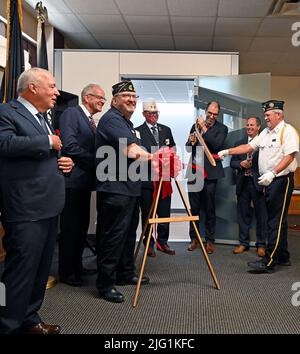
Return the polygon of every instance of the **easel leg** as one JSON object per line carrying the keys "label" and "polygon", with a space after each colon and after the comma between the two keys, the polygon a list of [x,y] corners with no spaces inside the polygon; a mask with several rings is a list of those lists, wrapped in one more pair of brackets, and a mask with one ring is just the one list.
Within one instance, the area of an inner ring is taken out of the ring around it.
{"label": "easel leg", "polygon": [[[152,234],[154,224],[151,224],[147,238],[145,250],[143,258],[140,272],[136,289],[133,302],[133,307],[136,307],[138,297],[141,284],[141,280],[143,275],[144,269],[146,263],[147,255],[150,243],[150,239]],[[162,183],[162,179],[160,179],[157,194],[155,200],[153,204],[154,206],[153,211],[152,218],[155,218],[157,210],[158,203],[161,191]],[[146,222],[147,226],[149,218]]]}
{"label": "easel leg", "polygon": [[[194,221],[192,221],[192,224],[196,233],[201,249],[210,272],[214,281],[215,285],[218,290],[220,289],[220,285],[213,268],[206,251],[201,238],[200,234]],[[175,179],[175,182],[179,192],[184,205],[187,212],[189,216],[192,216],[191,212],[189,208],[183,192],[177,179]]]}
{"label": "easel leg", "polygon": [[155,204],[155,200],[153,200],[150,211],[149,212],[147,219],[143,227],[143,229],[139,240],[135,251],[134,258],[134,263],[135,263],[141,246],[143,238],[145,234],[147,228],[149,224],[148,225],[148,221],[152,214],[153,209]]}

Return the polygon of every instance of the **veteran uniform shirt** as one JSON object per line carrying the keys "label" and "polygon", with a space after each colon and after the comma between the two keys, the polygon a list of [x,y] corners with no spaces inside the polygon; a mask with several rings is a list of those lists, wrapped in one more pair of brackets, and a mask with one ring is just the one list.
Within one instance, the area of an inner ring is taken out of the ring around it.
{"label": "veteran uniform shirt", "polygon": [[[299,152],[299,137],[297,132],[292,126],[288,124],[283,121],[281,121],[276,127],[271,130],[268,128],[266,128],[248,144],[255,150],[259,149],[259,161],[258,163],[260,176],[268,171],[272,171],[280,162],[284,157],[295,152]],[[276,176],[283,176],[295,171],[297,167],[297,162],[295,158],[294,158],[290,165]]]}

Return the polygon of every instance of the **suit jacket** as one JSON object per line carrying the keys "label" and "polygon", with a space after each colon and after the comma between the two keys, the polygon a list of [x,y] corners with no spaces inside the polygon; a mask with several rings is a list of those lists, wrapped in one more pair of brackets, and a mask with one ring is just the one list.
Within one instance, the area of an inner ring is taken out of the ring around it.
{"label": "suit jacket", "polygon": [[[134,129],[140,132],[140,140],[141,146],[145,148],[149,152],[151,152],[151,147],[156,146],[160,148],[164,146],[173,147],[176,145],[170,128],[167,126],[161,124],[157,124],[158,131],[159,137],[159,144],[157,144],[155,139],[146,122]],[[148,169],[149,173],[148,177],[148,181],[142,183],[142,188],[153,188],[153,182],[149,180],[151,179],[151,164],[149,163]]]}
{"label": "suit jacket", "polygon": [[[236,173],[236,195],[240,195],[243,189],[243,184],[246,178],[244,174],[245,174],[246,169],[245,169],[240,166],[240,162],[247,159],[247,154],[242,154],[238,155],[234,155],[232,156],[230,164],[231,168],[235,169]],[[258,151],[255,151],[252,156],[252,167],[253,179],[255,187],[257,191],[262,192],[263,188],[263,187],[258,184],[259,173],[258,168]],[[248,143],[248,138],[246,135],[246,137],[236,142],[234,146],[237,146]]]}
{"label": "suit jacket", "polygon": [[79,106],[70,107],[65,110],[60,117],[59,122],[60,135],[63,145],[62,154],[71,158],[75,165],[70,175],[65,179],[66,183],[66,188],[84,189],[95,190],[95,134],[92,130],[88,118],[80,106]]}
{"label": "suit jacket", "polygon": [[29,221],[45,219],[59,215],[63,209],[65,198],[65,187],[63,173],[58,169],[57,158],[57,151],[49,149],[49,138],[35,118],[23,105],[15,100],[0,106],[0,203],[4,221],[8,222]]}
{"label": "suit jacket", "polygon": [[[212,154],[217,154],[222,148],[228,133],[228,128],[223,124],[217,121],[216,121],[214,125],[204,134],[202,136],[208,148]],[[204,169],[207,175],[208,180],[218,179],[224,177],[224,172],[221,160],[216,160],[216,165],[215,167],[211,165],[205,154],[204,155]],[[196,147],[200,145],[199,140],[196,145],[192,147],[192,154],[188,169],[191,170],[191,165],[195,163]],[[190,130],[190,134],[195,131],[195,123]],[[187,141],[186,146],[191,146],[191,142]],[[192,167],[193,173],[195,173],[195,171]],[[187,171],[187,175],[189,175],[189,171]]]}

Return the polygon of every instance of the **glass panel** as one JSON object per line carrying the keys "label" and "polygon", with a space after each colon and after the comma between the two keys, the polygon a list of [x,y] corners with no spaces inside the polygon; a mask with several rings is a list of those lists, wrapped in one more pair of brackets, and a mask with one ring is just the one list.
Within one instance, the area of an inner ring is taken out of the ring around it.
{"label": "glass panel", "polygon": [[[215,100],[220,103],[221,108],[218,120],[228,127],[228,135],[223,148],[228,148],[234,146],[235,142],[243,138],[246,134],[245,128],[246,124],[246,118],[250,116],[258,116],[261,120],[264,126],[263,112],[260,103],[270,99],[270,80],[271,76],[268,74],[257,74],[219,77],[198,77],[195,81],[194,92],[195,118],[200,115],[205,116],[204,112],[208,102]],[[230,243],[239,239],[239,233],[237,221],[235,183],[235,174],[230,165],[230,157],[227,157],[223,162],[225,177],[218,180],[216,195],[216,212],[217,218],[215,240],[218,240]],[[255,241],[255,219],[251,229],[251,241]],[[205,237],[203,218],[201,217],[200,230],[201,236]]]}

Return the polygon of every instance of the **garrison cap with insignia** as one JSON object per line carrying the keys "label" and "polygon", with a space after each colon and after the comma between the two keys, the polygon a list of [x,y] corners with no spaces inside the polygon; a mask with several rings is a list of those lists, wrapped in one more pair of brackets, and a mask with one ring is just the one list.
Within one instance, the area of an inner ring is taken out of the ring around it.
{"label": "garrison cap with insignia", "polygon": [[274,110],[278,109],[279,110],[283,110],[284,101],[274,100],[270,100],[266,102],[264,102],[262,103],[262,107],[264,112],[266,112],[270,110]]}
{"label": "garrison cap with insignia", "polygon": [[156,101],[153,98],[152,100],[146,101],[143,102],[143,111],[156,112],[158,112]]}
{"label": "garrison cap with insignia", "polygon": [[130,80],[125,80],[127,81],[122,81],[112,86],[112,95],[114,96],[118,94],[118,93],[125,92],[135,92],[135,90],[133,84]]}

